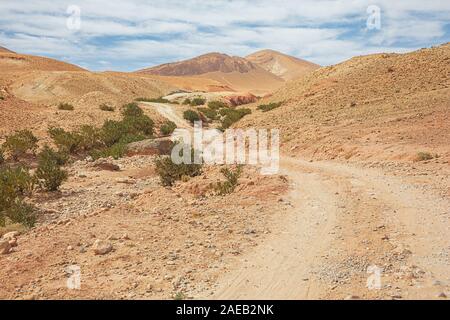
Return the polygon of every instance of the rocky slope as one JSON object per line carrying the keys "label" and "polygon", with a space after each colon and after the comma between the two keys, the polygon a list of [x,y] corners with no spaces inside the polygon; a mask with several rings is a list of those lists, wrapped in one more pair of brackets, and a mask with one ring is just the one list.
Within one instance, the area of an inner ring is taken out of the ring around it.
{"label": "rocky slope", "polygon": [[450,155],[448,144],[450,137],[448,107],[450,103],[450,44],[405,54],[381,54],[357,57],[337,65],[319,69],[304,78],[289,83],[264,102],[284,102],[281,107],[266,113],[257,111],[243,120],[239,125],[246,127],[252,126],[278,128],[282,130],[283,149],[292,154],[303,154],[317,159],[322,158],[332,159],[336,158],[349,159],[355,158],[411,161],[421,151],[439,155],[444,162]]}

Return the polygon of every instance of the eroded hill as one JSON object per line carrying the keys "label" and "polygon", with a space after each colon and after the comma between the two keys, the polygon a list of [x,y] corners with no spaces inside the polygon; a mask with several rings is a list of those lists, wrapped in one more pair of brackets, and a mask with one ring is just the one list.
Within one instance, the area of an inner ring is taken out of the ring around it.
{"label": "eroded hill", "polygon": [[323,158],[333,159],[337,158],[348,159],[355,158],[368,159],[413,160],[420,151],[439,155],[442,162],[450,156],[448,145],[450,117],[449,111],[450,99],[450,45],[446,44],[439,47],[421,50],[406,54],[381,54],[357,57],[337,65],[319,69],[304,78],[289,83],[260,104],[275,102],[283,102],[280,107],[268,112],[256,111],[241,122],[239,126],[279,128],[282,133],[283,148],[287,153],[308,155],[316,159]]}

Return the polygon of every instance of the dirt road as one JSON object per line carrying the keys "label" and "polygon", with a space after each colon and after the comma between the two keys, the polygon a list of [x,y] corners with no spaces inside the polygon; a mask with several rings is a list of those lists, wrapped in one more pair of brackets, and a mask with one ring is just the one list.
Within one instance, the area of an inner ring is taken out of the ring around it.
{"label": "dirt road", "polygon": [[182,117],[172,105],[161,103],[140,102],[139,104],[145,108],[145,107],[149,107],[151,108],[162,115],[162,116],[176,124],[178,128],[191,128],[190,123],[185,120]]}
{"label": "dirt road", "polygon": [[[291,179],[291,190],[288,200],[292,206],[284,218],[273,221],[273,232],[259,247],[243,256],[228,267],[229,272],[218,278],[213,296],[205,294],[196,298],[241,299],[300,299],[357,297],[362,298],[435,298],[450,290],[450,238],[448,234],[450,227],[450,202],[448,198],[437,195],[425,186],[411,183],[408,179],[391,176],[379,169],[364,168],[331,161],[312,163],[304,160],[282,157],[281,171]],[[171,109],[156,104],[160,113],[178,124],[183,120]]]}

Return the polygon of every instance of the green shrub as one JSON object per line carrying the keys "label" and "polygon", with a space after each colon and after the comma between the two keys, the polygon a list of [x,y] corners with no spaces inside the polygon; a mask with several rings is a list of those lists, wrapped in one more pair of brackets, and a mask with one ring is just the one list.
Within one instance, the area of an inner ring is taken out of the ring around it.
{"label": "green shrub", "polygon": [[126,133],[126,129],[123,123],[124,122],[112,120],[106,120],[103,125],[101,133],[102,137],[101,138],[105,145],[109,147],[120,141],[121,137],[125,135]]}
{"label": "green shrub", "polygon": [[168,100],[163,98],[164,97],[160,97],[158,98],[138,98],[134,100],[136,101],[141,102],[145,102],[162,103],[172,103]]}
{"label": "green shrub", "polygon": [[173,300],[179,301],[184,300],[186,299],[186,295],[182,292],[178,292],[173,296]]}
{"label": "green shrub", "polygon": [[139,117],[128,117],[121,121],[107,120],[104,124],[102,128],[101,135],[101,139],[106,147],[110,147],[117,143],[129,143],[146,139],[151,137],[153,133],[153,121],[149,117],[145,116]]}
{"label": "green shrub", "polygon": [[139,116],[127,116],[121,121],[124,127],[125,133],[130,134],[136,135],[141,134],[146,136],[150,138],[153,134],[154,123],[152,119],[145,115]]}
{"label": "green shrub", "polygon": [[122,115],[125,117],[140,117],[140,116],[144,115],[144,113],[142,109],[135,103],[130,103],[123,106]]}
{"label": "green shrub", "polygon": [[31,176],[26,168],[22,167],[12,168],[7,167],[3,168],[0,168],[0,226],[5,226],[8,219],[13,223],[20,223],[31,228],[36,221],[36,217],[34,213],[34,207],[25,203],[24,200],[24,196],[29,194],[33,191],[34,185],[34,178]]}
{"label": "green shrub", "polygon": [[189,122],[193,123],[200,120],[200,117],[198,113],[192,110],[186,110],[183,114],[184,119],[189,121]]}
{"label": "green shrub", "polygon": [[218,116],[217,111],[213,109],[207,108],[198,108],[198,112],[199,111],[205,116],[209,119],[212,120],[217,120]]}
{"label": "green shrub", "polygon": [[276,102],[278,103],[273,103],[262,105],[260,105],[256,108],[258,109],[264,111],[262,112],[267,112],[280,107],[283,103],[281,102]]}
{"label": "green shrub", "polygon": [[84,125],[80,127],[80,129],[75,133],[77,134],[79,138],[79,142],[77,148],[80,151],[87,151],[100,146],[103,144],[102,137],[101,129],[95,127],[90,125]]}
{"label": "green shrub", "polygon": [[50,128],[49,133],[60,152],[66,152],[72,154],[76,154],[80,152],[90,153],[95,158],[114,156],[112,157],[117,158],[121,157],[125,154],[126,148],[126,144],[146,139],[151,138],[153,134],[154,122],[149,117],[145,115],[142,109],[136,103],[131,103],[124,106],[122,111],[123,117],[122,121],[106,120],[101,128],[88,125],[83,125],[76,131],[72,132],[68,132],[61,128]]}
{"label": "green shrub", "polygon": [[229,168],[225,168],[221,170],[221,172],[224,176],[226,179],[226,181],[217,183],[214,188],[217,195],[225,195],[233,193],[235,189],[238,185],[239,184],[238,180],[242,172],[242,166],[238,166],[236,170],[234,171],[230,170]]}
{"label": "green shrub", "polygon": [[34,136],[32,132],[28,130],[21,130],[12,135],[6,137],[6,140],[2,148],[10,154],[12,158],[16,160],[20,157],[24,155],[29,151],[34,152],[37,146],[38,139]]}
{"label": "green shrub", "polygon": [[162,134],[167,136],[173,133],[177,127],[175,123],[171,121],[166,121],[160,128],[160,130]]}
{"label": "green shrub", "polygon": [[59,151],[57,152],[52,149],[47,145],[44,146],[44,147],[38,155],[38,161],[54,161],[57,165],[61,166],[66,164],[67,163],[69,159],[69,155],[66,153]]}
{"label": "green shrub", "polygon": [[102,103],[99,107],[100,110],[110,112],[114,112],[115,110],[115,108],[105,103],[103,105]]}
{"label": "green shrub", "polygon": [[23,166],[19,166],[14,168],[8,167],[1,169],[0,178],[17,194],[21,196],[27,196],[31,195],[34,189],[35,183],[36,182],[33,176],[29,172],[27,168]]}
{"label": "green shrub", "polygon": [[3,148],[0,147],[0,166],[2,166],[5,162],[5,158]]}
{"label": "green shrub", "polygon": [[425,161],[432,160],[434,157],[431,153],[427,152],[418,152],[416,157],[416,161]]}
{"label": "green shrub", "polygon": [[208,104],[208,106],[210,109],[217,110],[225,108],[228,108],[228,105],[226,103],[219,101],[210,101]]}
{"label": "green shrub", "polygon": [[[188,164],[174,164],[170,156],[161,156],[155,159],[156,171],[160,178],[161,184],[164,186],[171,186],[177,181],[181,180],[185,177],[192,177],[199,176],[202,172],[202,164],[194,164],[196,163]],[[194,157],[194,149],[191,149],[191,159],[195,158]]]}
{"label": "green shrub", "polygon": [[68,103],[60,103],[58,106],[58,108],[59,110],[70,111],[74,110],[74,106]]}
{"label": "green shrub", "polygon": [[218,112],[224,117],[222,120],[221,125],[221,129],[223,130],[227,129],[233,125],[233,124],[241,119],[245,116],[252,113],[250,109],[234,109],[228,108],[226,109],[222,109]]}
{"label": "green shrub", "polygon": [[191,104],[191,100],[188,98],[187,98],[183,101],[183,105],[190,105]]}
{"label": "green shrub", "polygon": [[192,99],[190,103],[190,106],[200,106],[205,104],[206,103],[206,99],[198,97],[197,97],[193,99]]}
{"label": "green shrub", "polygon": [[42,188],[48,191],[57,191],[61,184],[66,180],[68,176],[67,172],[61,169],[60,167],[64,161],[64,160],[59,153],[55,152],[48,147],[45,147],[43,151],[38,155],[38,167],[36,171],[36,177],[39,181]]}
{"label": "green shrub", "polygon": [[50,136],[53,140],[56,146],[58,147],[59,151],[68,153],[72,154],[76,152],[81,142],[81,136],[75,132],[68,132],[61,128],[51,127],[53,128],[49,128],[48,132]]}

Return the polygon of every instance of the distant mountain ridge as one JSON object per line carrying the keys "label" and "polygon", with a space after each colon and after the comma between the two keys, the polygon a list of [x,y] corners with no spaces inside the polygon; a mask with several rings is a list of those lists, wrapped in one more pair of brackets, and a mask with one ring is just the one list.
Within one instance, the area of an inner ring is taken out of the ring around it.
{"label": "distant mountain ridge", "polygon": [[156,75],[169,76],[191,76],[200,75],[211,72],[217,72],[230,73],[232,72],[247,73],[257,68],[257,66],[243,58],[237,57],[232,57],[225,54],[217,53],[209,53],[194,58],[178,62],[164,64],[159,66],[144,69],[137,72],[139,72]]}
{"label": "distant mountain ridge", "polygon": [[245,58],[215,52],[202,55],[191,59],[170,63],[163,64],[158,66],[143,69],[136,72],[139,73],[162,76],[193,76],[211,79],[218,81],[224,85],[231,88],[236,91],[247,91],[255,94],[262,95],[272,92],[282,86],[284,82],[304,75],[318,68],[319,66],[309,62],[302,60],[271,50],[265,50],[253,54]]}

